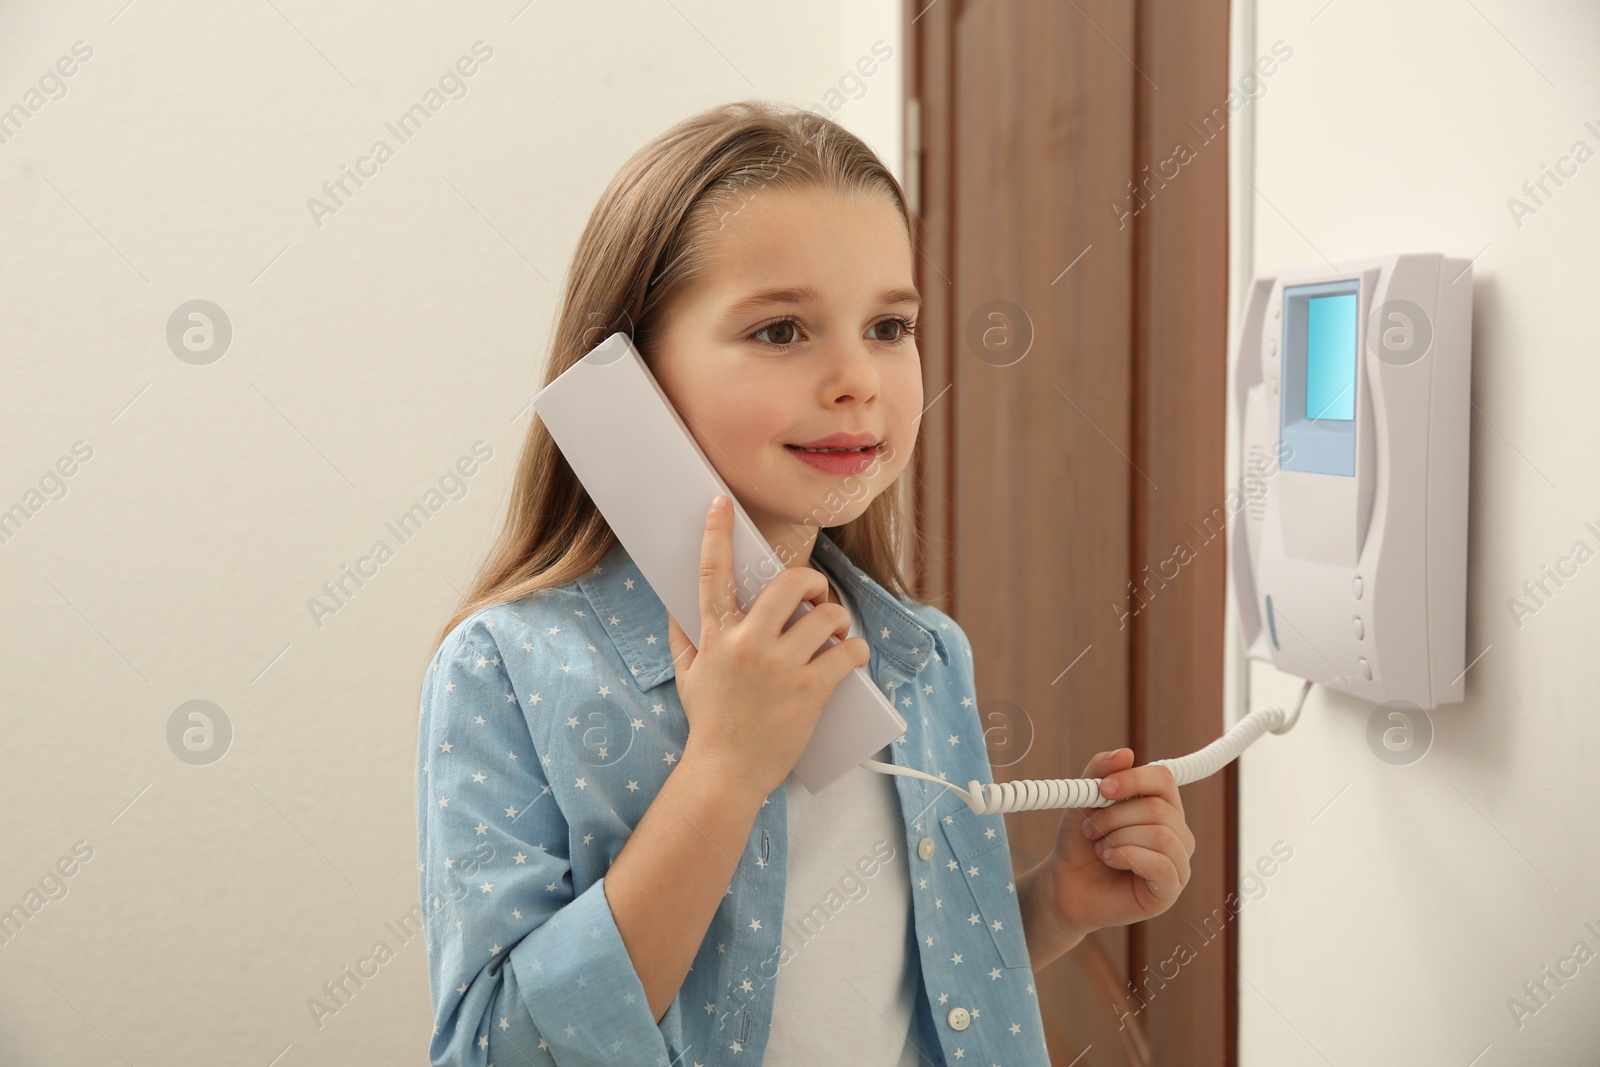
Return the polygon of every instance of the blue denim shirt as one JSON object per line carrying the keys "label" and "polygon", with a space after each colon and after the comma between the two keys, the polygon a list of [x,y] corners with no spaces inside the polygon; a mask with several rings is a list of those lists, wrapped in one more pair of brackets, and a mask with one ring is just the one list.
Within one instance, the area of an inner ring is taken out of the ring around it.
{"label": "blue denim shirt", "polygon": [[[764,800],[732,880],[678,994],[658,1025],[603,891],[606,872],[684,752],[689,726],[676,691],[665,608],[619,544],[597,568],[573,583],[478,611],[462,621],[439,647],[425,678],[419,732],[416,794],[420,882],[434,1019],[430,1058],[435,1065],[537,1064],[702,1067],[762,1063],[778,983],[786,871],[786,794],[781,785]],[[974,814],[959,796],[930,782],[894,774],[904,825],[920,980],[912,1041],[928,1063],[1048,1067],[1048,1057],[1002,816]],[[929,605],[895,598],[847,559],[825,532],[819,532],[814,562],[851,593],[872,651],[867,669],[907,721],[907,731],[889,746],[893,761],[959,784],[993,781],[976,704],[970,642],[951,617]]]}

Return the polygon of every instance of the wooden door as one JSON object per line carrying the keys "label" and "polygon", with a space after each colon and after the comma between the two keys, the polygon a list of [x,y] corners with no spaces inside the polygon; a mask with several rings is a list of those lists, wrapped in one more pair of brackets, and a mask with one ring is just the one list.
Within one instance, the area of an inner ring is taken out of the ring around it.
{"label": "wooden door", "polygon": [[[916,215],[917,283],[926,298],[921,345],[928,397],[912,481],[921,519],[917,569],[927,595],[959,620],[974,643],[978,699],[997,780],[1077,776],[1094,752],[1129,745],[1139,763],[1190,752],[1215,738],[1222,720],[1227,252],[1227,5],[1225,0],[907,0],[907,185]],[[1197,842],[1191,881],[1172,910],[1142,925],[1106,929],[1038,974],[1038,990],[1054,1063],[1121,1063],[1220,1065],[1234,1063],[1235,973],[1233,768],[1182,791]],[[1030,868],[1052,848],[1060,812],[1007,815],[1017,872]]]}

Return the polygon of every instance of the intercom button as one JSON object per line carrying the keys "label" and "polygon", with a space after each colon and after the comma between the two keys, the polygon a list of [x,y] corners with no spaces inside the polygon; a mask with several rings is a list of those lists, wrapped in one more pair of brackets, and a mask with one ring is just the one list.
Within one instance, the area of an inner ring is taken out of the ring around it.
{"label": "intercom button", "polygon": [[1363,639],[1364,635],[1364,628],[1363,621],[1360,616],[1356,616],[1353,621],[1353,629],[1354,635],[1357,640]]}
{"label": "intercom button", "polygon": [[1363,679],[1370,681],[1373,676],[1371,668],[1367,660],[1363,657],[1358,660],[1358,666]]}
{"label": "intercom button", "polygon": [[1361,575],[1356,575],[1353,579],[1353,589],[1354,597],[1359,600],[1363,594],[1363,581]]}

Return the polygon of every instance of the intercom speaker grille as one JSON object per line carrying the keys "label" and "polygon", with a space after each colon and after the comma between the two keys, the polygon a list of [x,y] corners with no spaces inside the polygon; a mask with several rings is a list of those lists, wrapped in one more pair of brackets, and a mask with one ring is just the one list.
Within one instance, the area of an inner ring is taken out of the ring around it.
{"label": "intercom speaker grille", "polygon": [[[1261,523],[1265,521],[1266,505],[1266,496],[1264,492],[1253,496],[1249,495],[1249,486],[1246,486],[1248,505],[1248,519],[1253,523]],[[1257,443],[1250,446],[1248,471],[1267,471],[1267,452],[1261,444]]]}

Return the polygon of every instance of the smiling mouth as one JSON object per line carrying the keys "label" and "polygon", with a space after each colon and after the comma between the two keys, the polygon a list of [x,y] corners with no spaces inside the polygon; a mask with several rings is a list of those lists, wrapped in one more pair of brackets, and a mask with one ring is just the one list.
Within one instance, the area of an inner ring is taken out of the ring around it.
{"label": "smiling mouth", "polygon": [[850,448],[804,448],[793,445],[785,445],[784,447],[796,451],[815,454],[856,453],[868,453],[877,451],[883,446],[881,441],[877,445],[873,445]]}
{"label": "smiling mouth", "polygon": [[797,460],[813,470],[827,476],[837,477],[863,474],[878,467],[883,461],[885,442],[881,441],[874,445],[845,448],[805,448],[793,445],[784,445]]}

